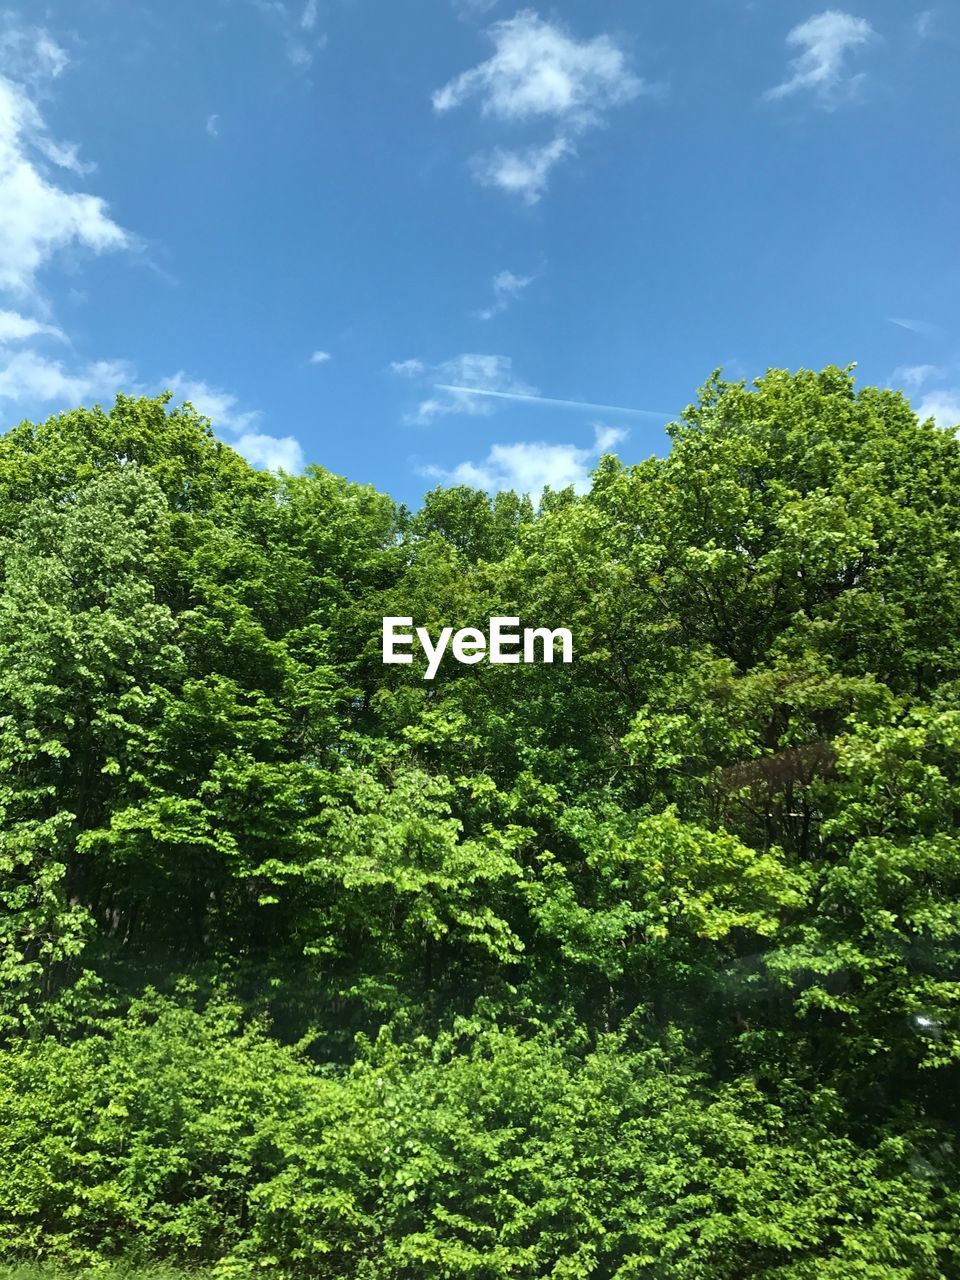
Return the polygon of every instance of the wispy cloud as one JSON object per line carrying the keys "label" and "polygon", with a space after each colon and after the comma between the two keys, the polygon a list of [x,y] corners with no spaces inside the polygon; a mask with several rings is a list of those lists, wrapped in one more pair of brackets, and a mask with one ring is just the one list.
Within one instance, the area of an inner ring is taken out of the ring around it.
{"label": "wispy cloud", "polygon": [[453,7],[460,17],[469,19],[483,16],[497,6],[498,0],[453,0]]}
{"label": "wispy cloud", "polygon": [[900,366],[894,370],[893,381],[910,391],[916,391],[931,380],[935,379],[941,375],[942,370],[936,366],[929,364],[912,365]]}
{"label": "wispy cloud", "polygon": [[407,424],[427,425],[439,418],[454,415],[485,416],[493,411],[493,403],[476,393],[525,395],[536,394],[536,389],[515,378],[510,357],[495,354],[465,353],[434,365],[415,359],[394,362],[388,367],[395,375],[420,382],[427,392],[414,409],[403,416]]}
{"label": "wispy cloud", "polygon": [[454,78],[432,96],[435,109],[440,113],[459,106],[472,97],[479,97],[482,113],[510,123],[543,117],[594,124],[603,110],[629,101],[644,89],[643,83],[628,70],[624,54],[606,35],[578,43],[559,27],[543,21],[533,11],[527,10],[495,25],[489,33],[496,47],[492,58]]}
{"label": "wispy cloud", "polygon": [[56,403],[64,407],[94,400],[112,399],[118,391],[132,389],[133,371],[125,361],[96,361],[68,370],[61,361],[49,359],[35,351],[25,350],[11,354],[0,350],[0,402],[11,402],[15,404],[45,404]]}
{"label": "wispy cloud", "polygon": [[477,318],[488,321],[508,309],[511,303],[519,299],[533,280],[533,276],[519,276],[509,270],[503,270],[496,275],[492,281],[493,301],[489,306],[479,309],[474,313]]}
{"label": "wispy cloud", "polygon": [[960,388],[956,386],[957,361],[948,361],[944,366],[925,363],[899,366],[894,371],[890,380],[891,384],[902,388],[910,398],[915,412],[922,422],[932,418],[938,427],[945,428],[960,424]]}
{"label": "wispy cloud", "polygon": [[589,411],[610,412],[656,418],[666,421],[674,415],[666,413],[642,408],[609,405],[572,399],[546,397],[535,393],[526,393],[514,390],[500,390],[476,387],[436,384],[436,389],[462,396],[487,397]]}
{"label": "wispy cloud", "polygon": [[960,389],[953,388],[931,389],[919,403],[914,405],[914,410],[922,422],[932,418],[938,427],[947,428],[960,425]]}
{"label": "wispy cloud", "polygon": [[255,432],[245,432],[231,442],[233,447],[255,467],[275,471],[281,470],[293,474],[302,470],[304,463],[303,451],[298,441],[292,436],[281,437]]}
{"label": "wispy cloud", "polygon": [[[34,350],[11,351],[5,343],[27,334],[8,318],[16,313],[0,312],[0,411],[7,405],[70,407],[84,403],[111,401],[118,392],[138,393],[146,390],[129,361],[105,360],[83,363],[71,368],[62,361],[48,358]],[[259,412],[239,410],[237,396],[180,372],[162,382],[178,401],[189,401],[199,413],[208,418],[216,431],[255,466],[296,472],[303,467],[303,453],[299,442],[291,436],[279,437],[258,430]]]}
{"label": "wispy cloud", "polygon": [[589,489],[589,471],[603,453],[611,452],[628,434],[621,429],[598,424],[594,428],[594,440],[592,446],[583,447],[568,443],[557,444],[541,441],[494,444],[483,459],[476,461],[465,461],[449,469],[432,466],[421,469],[423,474],[450,484],[462,484],[490,491],[510,489],[539,497],[545,486],[557,491],[572,485],[579,494]]}
{"label": "wispy cloud", "polygon": [[[65,333],[49,320],[49,308],[38,286],[38,277],[63,250],[80,248],[95,253],[134,248],[136,239],[110,217],[106,203],[97,196],[72,190],[68,176],[87,175],[94,167],[80,161],[77,146],[54,139],[48,131],[38,104],[50,94],[52,85],[70,65],[67,53],[44,29],[7,23],[0,31],[0,293],[16,301],[17,309],[0,308],[0,403],[2,407],[67,406],[92,399],[111,398],[117,390],[132,385],[132,367],[115,359],[74,363],[44,354],[47,341],[66,342]],[[24,313],[24,303],[42,318]]]}
{"label": "wispy cloud", "polygon": [[191,377],[181,370],[164,380],[164,385],[172,392],[175,399],[190,402],[200,415],[210,419],[213,424],[232,432],[246,431],[257,421],[259,414],[255,411],[239,411],[237,397],[229,392],[211,385],[202,379]]}
{"label": "wispy cloud", "polygon": [[59,77],[69,65],[69,56],[45,28],[19,24],[8,15],[0,34],[0,67],[5,75],[41,91],[46,83]]}
{"label": "wispy cloud", "polygon": [[389,372],[402,377],[411,378],[416,377],[424,373],[428,366],[423,361],[414,358],[404,360],[391,362],[388,367]]}
{"label": "wispy cloud", "polygon": [[653,418],[665,422],[673,415],[649,409],[546,396],[514,375],[511,357],[494,354],[465,353],[434,365],[417,358],[393,362],[388,368],[390,373],[414,383],[420,390],[421,398],[415,409],[405,414],[403,420],[409,424],[427,425],[439,418],[453,415],[488,416],[493,412],[498,401],[576,410],[585,413],[606,413]]}
{"label": "wispy cloud", "polygon": [[[18,309],[0,308],[0,411],[10,406],[67,408],[82,403],[111,400],[120,391],[137,392],[145,390],[130,362],[114,359],[72,362],[46,355],[42,348],[49,341],[67,342],[65,333],[47,318],[48,311],[37,285],[38,276],[64,249],[83,248],[95,253],[135,248],[138,240],[112,219],[104,199],[70,189],[62,173],[85,174],[93,167],[80,162],[76,147],[51,138],[37,104],[70,63],[67,55],[45,30],[7,26],[0,33],[0,294],[31,301],[41,320]],[[257,430],[258,414],[240,410],[235,396],[181,373],[165,381],[175,395],[191,400],[255,465],[297,470],[302,464],[300,445],[291,437],[278,438]],[[215,136],[217,116],[207,117],[206,129]],[[49,167],[59,171],[52,179]]]}
{"label": "wispy cloud", "polygon": [[198,413],[209,419],[215,430],[228,433],[231,445],[254,465],[273,470],[280,469],[294,473],[303,467],[303,451],[298,441],[292,436],[278,437],[257,430],[260,412],[240,409],[238,399],[234,394],[180,371],[164,381],[164,385],[173,393],[175,399],[191,403]]}
{"label": "wispy cloud", "polygon": [[[37,274],[58,252],[68,247],[82,247],[94,253],[133,248],[136,239],[111,218],[103,198],[69,189],[63,180],[55,181],[48,176],[49,166],[78,175],[90,170],[80,162],[76,147],[51,138],[30,87],[45,70],[48,77],[59,76],[67,64],[66,54],[43,32],[19,33],[15,41],[8,30],[5,43],[0,42],[0,291],[23,297],[35,293]],[[12,48],[17,52],[12,64],[28,78],[19,80],[10,77],[1,56]],[[31,65],[24,62],[31,47],[36,55]]]}
{"label": "wispy cloud", "polygon": [[532,205],[538,203],[545,193],[553,170],[561,160],[577,153],[569,138],[559,136],[547,144],[520,149],[495,148],[492,152],[474,158],[471,164],[473,175],[480,185],[498,188],[509,194],[517,195],[525,204]]}
{"label": "wispy cloud", "polygon": [[249,0],[250,4],[262,14],[265,18],[279,33],[283,42],[288,61],[297,69],[305,71],[311,66],[315,56],[326,44],[326,37],[315,32],[318,14],[316,0],[307,0],[302,7],[279,0]]}
{"label": "wispy cloud", "polygon": [[922,422],[932,418],[938,427],[947,428],[960,424],[960,389],[956,384],[958,365],[955,359],[943,365],[935,365],[927,363],[900,366],[894,370],[890,383],[902,388],[910,397],[915,412]]}
{"label": "wispy cloud", "polygon": [[875,33],[868,20],[837,10],[827,10],[808,19],[791,30],[787,37],[787,44],[800,50],[791,63],[788,77],[763,95],[769,100],[778,100],[805,90],[813,94],[821,106],[830,108],[855,94],[863,78],[862,74],[852,75],[848,74],[848,64],[853,52],[874,38]]}
{"label": "wispy cloud", "polygon": [[906,318],[889,317],[888,322],[915,334],[926,337],[939,337],[943,335],[943,330],[937,325],[921,320]]}
{"label": "wispy cloud", "polygon": [[309,363],[315,365],[325,364],[332,359],[331,353],[324,350],[316,350],[310,355]]}
{"label": "wispy cloud", "polygon": [[317,24],[318,10],[317,0],[306,0],[300,19],[300,26],[302,30],[308,32],[313,31]]}
{"label": "wispy cloud", "polygon": [[933,32],[936,15],[935,9],[929,9],[921,12],[916,15],[913,21],[913,29],[916,36],[921,40],[927,39]]}
{"label": "wispy cloud", "polygon": [[65,335],[57,326],[42,322],[34,318],[24,316],[14,311],[0,309],[0,346],[12,342],[18,342],[41,336],[53,337],[60,341],[65,341]]}
{"label": "wispy cloud", "polygon": [[455,77],[433,94],[433,108],[442,115],[475,98],[483,115],[510,126],[549,122],[557,129],[554,138],[516,148],[499,148],[473,161],[474,175],[481,184],[496,186],[533,204],[543,196],[552,170],[564,158],[575,153],[573,139],[585,130],[602,123],[607,111],[628,102],[650,88],[629,69],[625,54],[606,34],[580,42],[558,25],[543,20],[533,10],[523,10],[512,18],[494,24],[487,33],[495,48],[491,58]]}
{"label": "wispy cloud", "polygon": [[216,113],[212,113],[207,116],[205,122],[205,131],[210,138],[217,138],[220,132],[219,128],[220,116]]}

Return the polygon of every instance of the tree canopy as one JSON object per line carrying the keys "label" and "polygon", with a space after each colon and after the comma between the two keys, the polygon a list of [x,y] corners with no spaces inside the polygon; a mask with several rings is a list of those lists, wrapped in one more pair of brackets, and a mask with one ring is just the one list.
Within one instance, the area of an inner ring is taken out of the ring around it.
{"label": "tree canopy", "polygon": [[[225,1277],[269,1270],[284,1276],[595,1280],[936,1280],[960,1273],[960,837],[960,445],[892,391],[857,387],[850,370],[771,371],[751,385],[711,378],[671,432],[672,451],[630,467],[605,456],[587,494],[490,495],[464,487],[434,489],[416,512],[314,466],[298,477],[254,471],[190,407],[128,397],[8,431],[0,449],[0,1258],[90,1263],[118,1257],[216,1265]],[[492,614],[572,629],[573,665],[441,665],[437,676],[380,662],[380,623],[385,615],[411,615],[430,628],[483,625]]]}

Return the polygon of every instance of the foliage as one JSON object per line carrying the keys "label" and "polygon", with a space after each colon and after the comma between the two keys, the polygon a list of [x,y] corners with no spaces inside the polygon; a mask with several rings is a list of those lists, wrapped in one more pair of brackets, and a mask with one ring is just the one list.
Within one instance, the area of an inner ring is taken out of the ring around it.
{"label": "foliage", "polygon": [[798,1124],[793,1090],[778,1104],[748,1079],[710,1087],[674,1032],[660,1049],[637,1050],[631,1028],[586,1046],[584,1034],[502,1030],[485,1019],[455,1020],[451,1030],[400,1045],[385,1030],[349,1070],[330,1075],[239,1018],[239,1010],[216,1000],[201,1015],[186,1007],[151,995],[94,1034],[65,1046],[50,1040],[25,1045],[4,1057],[0,1089],[3,1244],[75,1266],[113,1255],[215,1263],[218,1274],[244,1273],[250,1264],[325,1277],[576,1277],[805,1275],[933,1276],[952,1243],[935,1179],[903,1173],[904,1157],[940,1161],[932,1135],[890,1138],[867,1153],[837,1133],[840,1100],[824,1094]]}
{"label": "foliage", "polygon": [[[211,1265],[223,1276],[263,1270],[322,1277],[648,1277],[652,1280],[936,1279],[960,1269],[960,1133],[960,446],[892,392],[856,387],[850,371],[770,372],[751,387],[711,379],[673,430],[672,452],[631,467],[605,457],[587,495],[489,496],[464,487],[433,490],[416,513],[315,467],[296,477],[254,472],[189,409],[131,397],[0,436],[0,1251],[10,1263]],[[392,613],[432,628],[483,624],[494,613],[573,630],[574,665],[476,666],[382,666],[379,622]]]}

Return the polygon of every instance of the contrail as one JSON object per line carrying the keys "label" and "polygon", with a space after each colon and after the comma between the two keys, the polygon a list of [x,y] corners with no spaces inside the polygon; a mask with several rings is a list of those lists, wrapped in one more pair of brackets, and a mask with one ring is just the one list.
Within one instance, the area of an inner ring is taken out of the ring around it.
{"label": "contrail", "polygon": [[943,329],[936,325],[928,322],[907,318],[888,317],[889,322],[916,334],[927,337],[939,337],[944,333]]}
{"label": "contrail", "polygon": [[530,402],[561,407],[573,407],[584,409],[660,418],[668,420],[676,415],[651,410],[608,405],[574,400],[550,398],[538,395],[493,390],[444,384],[435,384],[435,389],[504,399],[513,401]]}

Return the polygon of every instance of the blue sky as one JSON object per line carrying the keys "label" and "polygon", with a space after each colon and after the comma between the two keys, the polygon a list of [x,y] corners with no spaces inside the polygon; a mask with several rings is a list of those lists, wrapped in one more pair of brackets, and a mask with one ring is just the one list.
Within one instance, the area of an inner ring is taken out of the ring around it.
{"label": "blue sky", "polygon": [[718,364],[732,377],[754,377],[768,367],[857,362],[863,381],[902,387],[944,426],[960,419],[958,156],[960,13],[953,2],[926,8],[895,0],[854,0],[850,11],[795,0],[571,0],[537,8],[487,0],[34,0],[0,10],[0,422],[4,426],[126,391],[170,389],[210,415],[218,433],[260,465],[296,468],[314,462],[412,502],[439,480],[524,488],[583,482],[601,449],[633,461],[669,447],[663,429]]}

